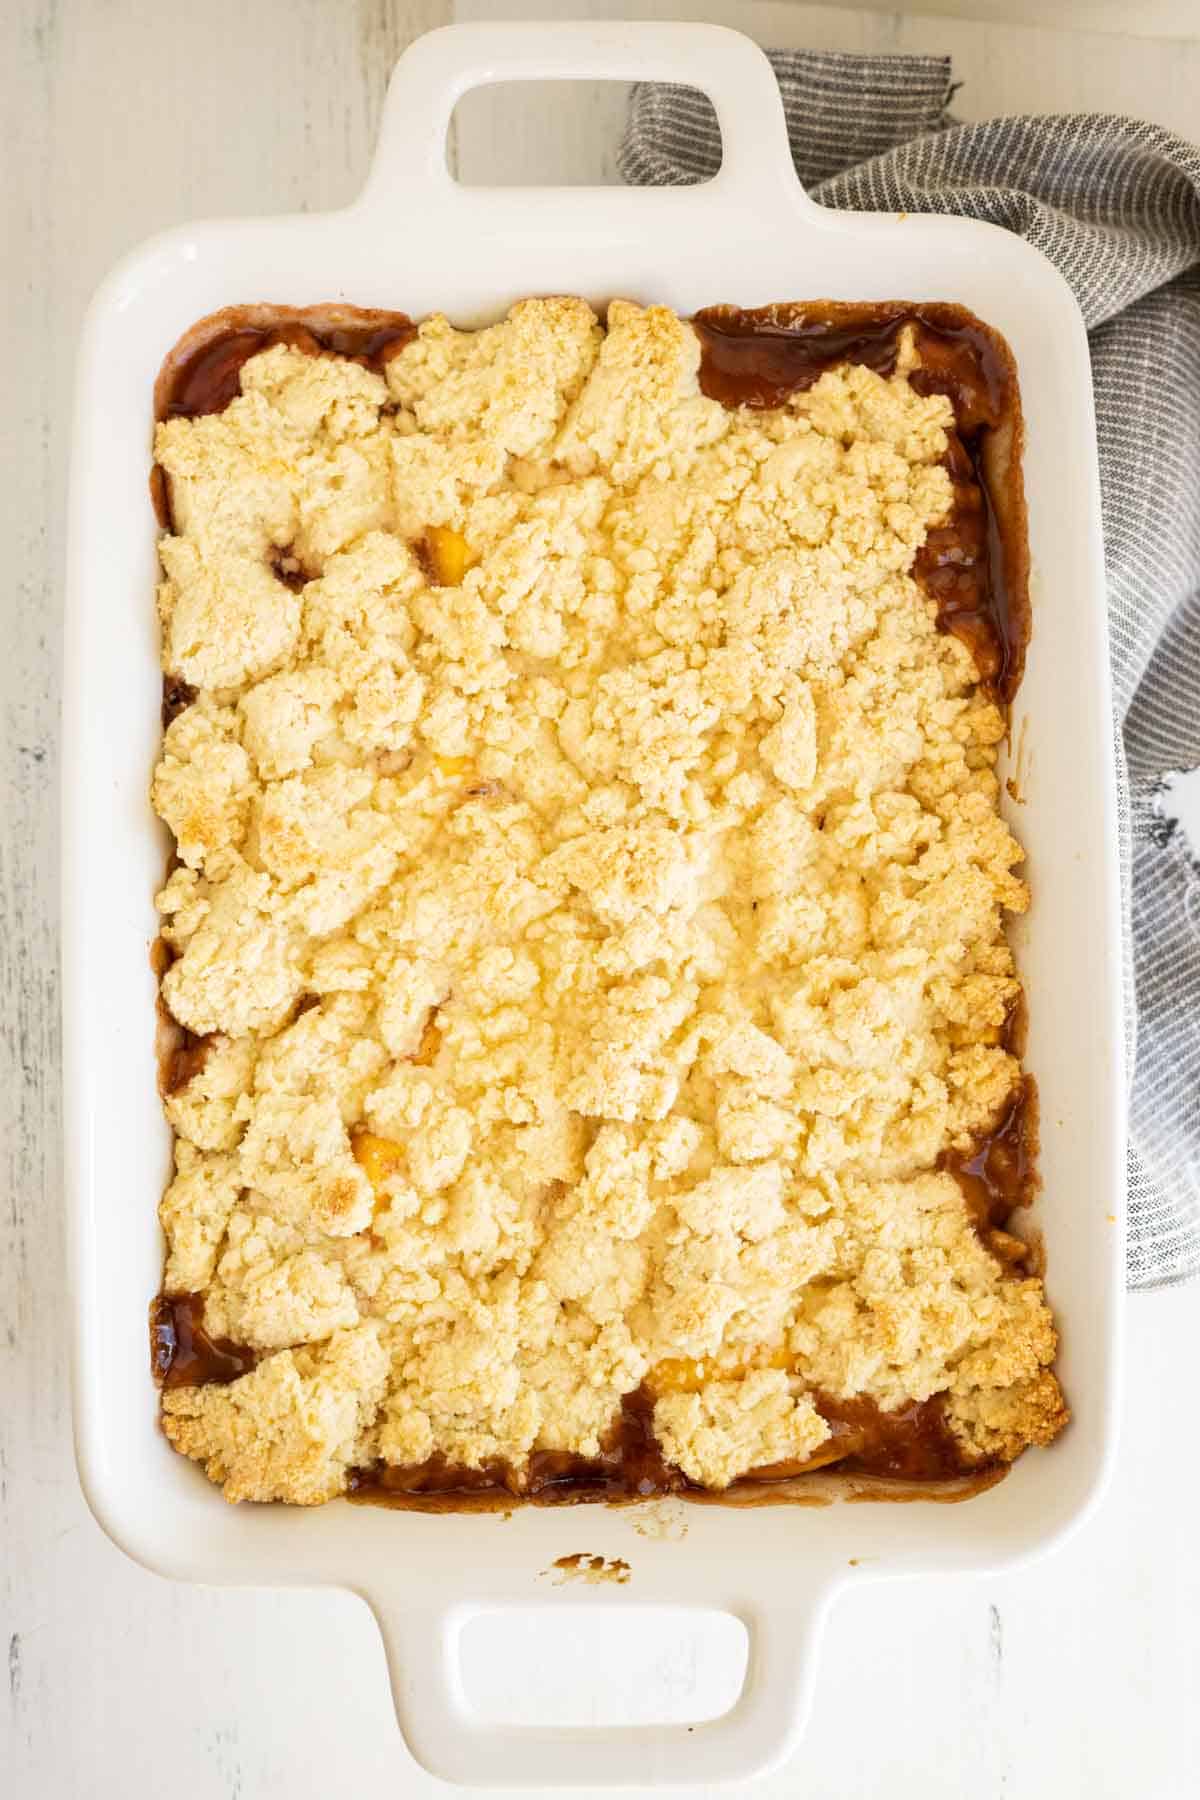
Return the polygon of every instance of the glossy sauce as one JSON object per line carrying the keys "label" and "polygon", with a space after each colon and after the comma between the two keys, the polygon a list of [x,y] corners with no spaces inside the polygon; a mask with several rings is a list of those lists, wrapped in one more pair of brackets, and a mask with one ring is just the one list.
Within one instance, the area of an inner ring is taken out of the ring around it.
{"label": "glossy sauce", "polygon": [[938,1159],[938,1167],[954,1175],[962,1191],[971,1222],[986,1242],[988,1233],[1005,1227],[1014,1211],[1032,1203],[1038,1184],[1036,1165],[1038,1145],[1037,1094],[1033,1078],[1024,1075],[993,1128],[979,1138],[965,1151],[944,1151]]}
{"label": "glossy sauce", "polygon": [[213,1384],[228,1384],[252,1369],[257,1361],[257,1352],[224,1339],[210,1337],[203,1327],[204,1298],[199,1293],[173,1296],[161,1295],[151,1304],[150,1319],[152,1366],[155,1377],[165,1389]]}
{"label": "glossy sauce", "polygon": [[[179,342],[165,360],[155,385],[155,418],[159,421],[176,417],[192,418],[221,413],[240,392],[242,366],[250,357],[277,344],[286,344],[310,354],[343,356],[382,373],[390,358],[416,335],[416,324],[402,312],[330,304],[306,309],[264,305],[232,307],[199,322]],[[151,498],[159,525],[169,532],[173,527],[169,480],[160,465],[154,464],[149,479]]]}
{"label": "glossy sauce", "polygon": [[[177,350],[165,366],[156,391],[156,418],[197,417],[222,412],[240,392],[241,368],[250,357],[281,343],[313,355],[332,354],[378,370],[416,334],[416,327],[406,314],[341,309],[233,308],[214,319],[211,335],[201,335],[194,348]],[[262,314],[261,322],[239,322]]]}
{"label": "glossy sauce", "polygon": [[429,1510],[447,1510],[465,1495],[477,1499],[486,1492],[508,1505],[523,1499],[538,1505],[569,1504],[587,1501],[625,1501],[684,1491],[693,1484],[664,1461],[651,1427],[654,1396],[643,1386],[624,1397],[617,1421],[611,1429],[597,1459],[587,1459],[567,1452],[533,1451],[523,1478],[499,1463],[478,1471],[457,1467],[436,1456],[427,1463],[404,1469],[384,1465],[356,1472],[350,1493],[354,1499],[401,1506],[415,1502]]}
{"label": "glossy sauce", "polygon": [[289,550],[279,549],[270,556],[270,566],[275,577],[293,592],[299,593],[312,577]]}
{"label": "glossy sauce", "polygon": [[161,717],[164,731],[168,728],[175,718],[194,702],[196,695],[196,690],[184,681],[176,677],[164,676],[162,690]]}
{"label": "glossy sauce", "polygon": [[861,364],[886,377],[895,372],[902,329],[913,327],[921,364],[908,377],[916,392],[946,394],[953,406],[956,424],[943,460],[954,486],[954,511],[947,524],[930,530],[913,572],[937,607],[937,627],[960,638],[971,651],[986,689],[1000,702],[1010,701],[1019,685],[1029,633],[1028,579],[1023,505],[1015,452],[1020,446],[1020,413],[1012,359],[999,337],[963,308],[938,304],[854,306],[823,302],[740,310],[728,307],[705,308],[692,320],[702,342],[701,391],[729,407],[774,408],[813,385],[829,369],[846,362]]}
{"label": "glossy sauce", "polygon": [[[156,1057],[158,1068],[158,1084],[160,1095],[167,1097],[185,1086],[203,1068],[213,1041],[211,1036],[199,1037],[180,1024],[169,1011],[160,993],[157,1004]],[[175,959],[171,946],[160,936],[152,944],[150,959],[152,969],[161,988],[163,978]]]}
{"label": "glossy sauce", "polygon": [[843,1400],[819,1393],[815,1398],[816,1407],[830,1427],[835,1440],[851,1446],[836,1465],[845,1472],[885,1476],[911,1481],[934,1481],[961,1474],[969,1468],[958,1445],[945,1424],[942,1396],[938,1395],[920,1403],[914,1402],[890,1412],[883,1412],[873,1401],[860,1397]]}
{"label": "glossy sauce", "polygon": [[[623,1399],[620,1415],[598,1459],[586,1459],[563,1452],[533,1452],[525,1481],[500,1463],[476,1471],[450,1465],[441,1456],[408,1469],[382,1465],[354,1472],[349,1496],[357,1502],[428,1511],[457,1510],[464,1505],[505,1511],[519,1501],[548,1505],[596,1502],[623,1503],[668,1495],[721,1498],[696,1484],[664,1459],[652,1429],[654,1394],[644,1385]],[[966,1462],[945,1424],[940,1396],[886,1413],[868,1398],[844,1400],[817,1393],[813,1402],[831,1429],[832,1441],[821,1446],[808,1464],[778,1465],[748,1474],[732,1484],[724,1496],[736,1503],[816,1468],[834,1466],[847,1473],[934,1484],[980,1470]]]}
{"label": "glossy sauce", "polygon": [[213,1042],[212,1037],[199,1037],[185,1028],[175,1025],[180,1037],[160,1059],[160,1092],[165,1096],[172,1095],[184,1087],[203,1069]]}
{"label": "glossy sauce", "polygon": [[[930,529],[913,572],[936,605],[938,628],[959,637],[971,651],[986,689],[999,701],[1010,702],[1020,681],[1030,626],[1023,504],[1015,453],[1020,446],[1020,412],[1012,359],[1000,338],[965,309],[951,305],[891,303],[866,306],[820,301],[747,310],[721,306],[702,309],[692,320],[702,344],[701,391],[728,407],[776,408],[842,362],[860,363],[885,376],[895,372],[902,329],[913,326],[921,364],[908,377],[916,392],[946,394],[957,420],[944,460],[954,486],[954,510],[947,524]],[[414,337],[417,328],[407,314],[340,307],[299,309],[260,307],[231,308],[196,327],[168,357],[156,387],[156,418],[198,417],[221,412],[240,391],[241,368],[250,357],[281,342],[314,355],[333,353],[377,369]],[[158,466],[151,473],[151,494],[161,526],[171,529],[169,484]],[[303,585],[305,572],[280,566],[276,572],[291,586]],[[1003,455],[988,454],[1003,439]]]}

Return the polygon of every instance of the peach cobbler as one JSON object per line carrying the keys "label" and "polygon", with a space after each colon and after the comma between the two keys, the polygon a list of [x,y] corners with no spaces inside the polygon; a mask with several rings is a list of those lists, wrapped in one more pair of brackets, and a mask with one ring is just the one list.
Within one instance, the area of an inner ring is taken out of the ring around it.
{"label": "peach cobbler", "polygon": [[688,321],[662,306],[527,299],[485,330],[337,309],[242,308],[197,327],[163,371],[156,442],[166,729],[152,799],[176,846],[159,905],[164,1104],[175,1135],[174,1175],[161,1206],[168,1256],[152,1328],[166,1435],[233,1499],[317,1503],[343,1492],[585,1499],[766,1484],[822,1467],[925,1480],[1002,1467],[1066,1422],[1036,1251],[1006,1225],[1035,1187],[1034,1093],[1020,1066],[1019,987],[1003,921],[1027,906],[1019,846],[999,815],[996,762],[1023,642],[1015,601],[999,593],[1024,556],[1015,502],[1015,384],[1000,342],[954,307],[713,309]]}

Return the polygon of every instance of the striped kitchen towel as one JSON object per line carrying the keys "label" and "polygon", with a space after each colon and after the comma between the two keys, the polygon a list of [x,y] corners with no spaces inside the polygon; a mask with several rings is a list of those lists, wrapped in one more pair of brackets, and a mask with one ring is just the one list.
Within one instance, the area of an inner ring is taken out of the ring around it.
{"label": "striped kitchen towel", "polygon": [[[1098,417],[1123,843],[1132,951],[1127,957],[1130,1042],[1136,1041],[1131,1097],[1129,1284],[1142,1289],[1180,1280],[1200,1270],[1200,869],[1158,803],[1168,774],[1200,764],[1200,150],[1160,127],[1112,116],[1029,117],[959,125],[947,112],[953,88],[949,58],[781,52],[770,55],[782,91],[796,171],[817,200],[833,207],[971,215],[1016,231],[1044,252],[1072,285],[1088,325]],[[683,184],[704,180],[720,165],[720,138],[711,104],[692,89],[643,84],[634,90],[619,166],[631,184]]]}

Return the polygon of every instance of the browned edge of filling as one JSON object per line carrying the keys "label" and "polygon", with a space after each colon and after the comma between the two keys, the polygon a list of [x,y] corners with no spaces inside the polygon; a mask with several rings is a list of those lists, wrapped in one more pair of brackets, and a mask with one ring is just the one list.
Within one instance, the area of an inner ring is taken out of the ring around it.
{"label": "browned edge of filling", "polygon": [[155,418],[194,417],[220,412],[240,393],[241,368],[250,357],[281,343],[312,354],[332,354],[378,370],[416,335],[417,327],[408,314],[392,309],[369,309],[331,300],[302,308],[265,303],[230,306],[197,321],[178,341],[164,360],[154,388]]}
{"label": "browned edge of filling", "polygon": [[[180,1024],[169,1010],[161,992],[162,979],[176,958],[172,947],[160,935],[151,945],[150,962],[158,987],[155,1048],[160,1096],[165,1099],[188,1084],[202,1070],[213,1038],[199,1036]],[[167,880],[176,864],[173,857],[167,870]]]}
{"label": "browned edge of filling", "polygon": [[153,1373],[165,1390],[179,1387],[229,1383],[250,1370],[258,1360],[258,1353],[229,1340],[210,1336],[203,1326],[204,1299],[202,1294],[160,1295],[151,1303],[149,1322]]}
{"label": "browned edge of filling", "polygon": [[[314,355],[331,354],[382,371],[389,359],[415,336],[417,327],[408,314],[394,310],[361,308],[337,301],[302,308],[265,303],[231,306],[198,320],[177,342],[163,361],[154,389],[154,418],[157,423],[173,417],[193,418],[221,412],[240,392],[241,368],[250,357],[281,343]],[[154,463],[150,477],[151,496],[160,527],[171,530],[170,486],[160,465]]]}
{"label": "browned edge of filling", "polygon": [[[747,309],[720,304],[700,310],[691,320],[701,341],[700,389],[727,407],[775,408],[841,363],[860,363],[885,376],[895,371],[903,329],[915,328],[920,366],[908,377],[916,392],[946,394],[956,416],[943,460],[955,488],[952,516],[929,532],[912,572],[936,606],[937,627],[961,639],[973,655],[984,691],[1006,710],[1020,683],[1031,626],[1026,509],[1021,473],[1023,424],[1014,359],[1002,336],[959,304],[899,301],[863,304],[817,300]],[[706,1503],[742,1505],[801,1500],[815,1470],[831,1468],[850,1482],[850,1499],[964,1499],[1003,1479],[1007,1464],[969,1462],[945,1424],[941,1395],[886,1413],[868,1398],[813,1397],[832,1435],[807,1462],[755,1470],[720,1493],[700,1487],[664,1460],[652,1430],[654,1392],[645,1384],[626,1396],[598,1459],[540,1450],[520,1472],[498,1462],[467,1470],[437,1455],[414,1467],[380,1465],[351,1472],[350,1500],[423,1511],[508,1511],[516,1504],[626,1503],[668,1494]],[[154,387],[154,418],[197,417],[222,411],[239,392],[241,366],[252,356],[281,342],[314,355],[340,355],[380,370],[418,329],[407,313],[332,303],[300,308],[265,303],[230,307],[199,320],[168,353]],[[1005,1230],[1015,1209],[1029,1205],[1037,1189],[1038,1114],[1035,1082],[1024,1075],[995,1124],[964,1151],[943,1151],[936,1166],[957,1178],[973,1225],[988,1249],[1014,1276],[1031,1272],[1037,1249]],[[230,1382],[256,1365],[259,1353],[203,1331],[203,1295],[158,1295],[150,1309],[152,1371],[162,1388]],[[179,1026],[159,999],[159,1087],[165,1096],[185,1084],[201,1068],[208,1044]],[[163,679],[163,728],[196,697],[186,682]],[[149,488],[160,527],[172,529],[169,484],[155,463]],[[1024,996],[1006,1023],[1002,1041],[1017,1056],[1024,1049]],[[159,982],[173,957],[161,938],[151,954]],[[288,585],[301,585],[305,576],[283,558],[275,572]]]}
{"label": "browned edge of filling", "polygon": [[913,573],[937,605],[937,627],[960,638],[972,652],[985,690],[1001,704],[1010,703],[1020,682],[1031,625],[1026,513],[1021,473],[1023,426],[1015,362],[1004,338],[964,307],[946,303],[896,302],[859,304],[819,300],[743,310],[728,306],[705,307],[692,321],[702,341],[701,391],[727,405],[769,409],[813,385],[825,371],[845,362],[862,364],[887,377],[895,371],[901,333],[907,325],[915,329],[920,365],[908,378],[916,392],[945,394],[956,415],[944,462],[954,484],[955,506],[948,523],[931,528]]}
{"label": "browned edge of filling", "polygon": [[815,1396],[816,1406],[830,1428],[830,1438],[805,1462],[771,1464],[744,1476],[720,1493],[695,1483],[665,1459],[651,1428],[655,1394],[645,1383],[622,1399],[619,1416],[603,1443],[600,1455],[592,1460],[563,1452],[533,1451],[525,1468],[517,1472],[499,1462],[476,1469],[457,1468],[438,1455],[413,1467],[381,1466],[354,1472],[350,1498],[430,1510],[449,1510],[465,1498],[476,1507],[505,1510],[522,1501],[543,1505],[604,1501],[624,1503],[665,1496],[741,1501],[783,1487],[797,1478],[836,1463],[838,1473],[934,1483],[971,1473],[944,1424],[938,1398],[885,1413],[870,1399],[840,1400],[822,1393]]}

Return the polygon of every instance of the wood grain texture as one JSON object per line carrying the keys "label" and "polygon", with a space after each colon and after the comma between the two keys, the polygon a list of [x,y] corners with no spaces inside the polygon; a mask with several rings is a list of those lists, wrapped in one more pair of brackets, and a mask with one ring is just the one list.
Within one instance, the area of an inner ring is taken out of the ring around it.
{"label": "wood grain texture", "polygon": [[[1030,23],[997,24],[994,19],[935,17],[895,10],[859,10],[778,0],[576,0],[566,9],[553,0],[528,0],[508,7],[491,0],[457,0],[456,18],[517,17],[660,18],[701,20],[735,26],[773,47],[952,55],[958,87],[951,106],[957,119],[972,120],[1010,113],[1105,111],[1148,117],[1185,135],[1200,135],[1200,0],[1192,0],[1195,21],[1190,41],[1121,37],[1100,31],[1068,31]],[[458,107],[457,143],[462,179],[488,185],[528,183],[548,176],[568,184],[615,181],[615,151],[623,120],[627,88],[621,83],[547,84],[539,97],[517,83],[467,95]],[[1069,9],[1081,25],[1087,8],[1081,4]],[[1056,18],[1055,8],[1041,7],[1043,17]],[[1029,16],[1029,7],[1014,6],[1013,14]]]}
{"label": "wood grain texture", "polygon": [[[353,1792],[433,1797],[448,1791],[413,1768],[395,1729],[379,1637],[365,1607],[350,1595],[205,1590],[168,1585],[124,1560],[89,1517],[73,1474],[65,1364],[57,1002],[57,683],[67,409],[74,341],[86,296],[115,257],[151,231],[196,215],[327,207],[348,199],[363,177],[389,67],[407,39],[447,15],[443,0],[10,0],[0,11],[0,81],[3,85],[0,504],[8,568],[0,675],[3,790],[0,829],[0,1494],[0,1793],[4,1800],[147,1800],[167,1784],[185,1800],[298,1800]],[[1183,1800],[1195,1792],[1200,1552],[1193,1516],[1200,1443],[1186,1428],[1196,1297],[1182,1289],[1131,1303],[1131,1377],[1121,1467],[1099,1517],[1051,1562],[1001,1581],[868,1587],[837,1607],[822,1656],[813,1725],[799,1759],[756,1793],[902,1800],[1083,1799]],[[675,13],[739,23],[772,41],[858,48],[952,48],[967,84],[958,107],[967,117],[1002,108],[1112,105],[1183,124],[1197,84],[1197,46],[1146,43],[753,0],[746,4],[488,6],[463,0],[460,13]],[[474,180],[509,158],[519,180],[562,168],[579,180],[611,175],[620,93],[580,108],[564,89],[546,117],[527,105],[516,126],[486,107],[460,120],[459,164]],[[535,1627],[515,1622],[510,1657],[478,1675],[494,1710],[534,1684],[553,1691]],[[699,1631],[645,1672],[665,1696],[719,1686]],[[630,1652],[612,1621],[596,1633],[595,1679]]]}
{"label": "wood grain texture", "polygon": [[[1050,24],[1057,30],[1087,34],[1104,33],[1128,37],[1195,39],[1198,30],[1195,0],[1056,0],[1052,9],[1042,0],[921,0],[920,13],[1006,25],[1015,23]],[[826,5],[858,11],[896,11],[884,0],[825,0]]]}

